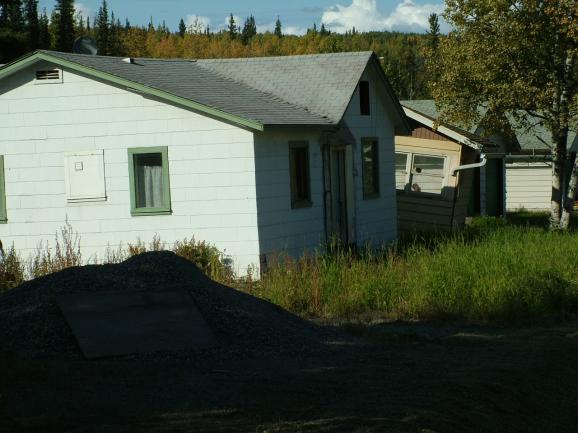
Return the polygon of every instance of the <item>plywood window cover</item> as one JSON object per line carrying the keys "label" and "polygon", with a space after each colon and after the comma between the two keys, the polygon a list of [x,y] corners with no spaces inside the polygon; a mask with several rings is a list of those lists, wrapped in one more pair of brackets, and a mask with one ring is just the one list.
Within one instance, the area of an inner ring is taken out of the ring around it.
{"label": "plywood window cover", "polygon": [[[104,154],[102,150],[99,151],[71,152],[64,154],[65,160],[65,182],[66,186],[67,202],[72,203],[107,201],[104,168]],[[82,196],[72,197],[70,189],[69,168],[68,169],[69,158],[77,156],[79,157],[86,156],[93,156],[97,155],[101,158],[102,182],[102,194],[87,196]]]}
{"label": "plywood window cover", "polygon": [[[310,170],[309,147],[308,141],[296,141],[289,143],[290,177],[291,199],[291,205],[292,209],[298,209],[312,206],[311,193]],[[306,198],[301,198],[296,195],[298,194],[297,187],[297,169],[294,158],[294,150],[298,149],[305,149],[305,173],[304,173],[307,190],[306,194]]]}
{"label": "plywood window cover", "polygon": [[[165,145],[160,147],[128,148],[129,180],[129,184],[131,207],[131,216],[160,215],[172,214],[170,194],[170,181],[169,170],[168,149]],[[152,153],[160,153],[162,158],[163,193],[163,207],[136,207],[137,200],[136,196],[137,192],[136,190],[135,155],[150,154]]]}
{"label": "plywood window cover", "polygon": [[[406,168],[405,172],[406,178],[404,189],[397,189],[397,192],[411,195],[425,196],[433,198],[443,198],[442,193],[444,188],[448,186],[448,160],[447,155],[418,153],[403,151],[396,151],[395,154],[404,154],[408,156],[406,160]],[[443,159],[444,163],[442,184],[439,193],[423,192],[412,191],[410,186],[413,173],[414,157],[417,156],[422,156]]]}

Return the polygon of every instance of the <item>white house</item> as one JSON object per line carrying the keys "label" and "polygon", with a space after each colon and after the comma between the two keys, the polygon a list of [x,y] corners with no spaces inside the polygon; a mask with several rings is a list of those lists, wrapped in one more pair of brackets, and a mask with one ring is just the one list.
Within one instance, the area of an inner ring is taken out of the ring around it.
{"label": "white house", "polygon": [[394,167],[394,134],[409,133],[406,118],[374,54],[370,52],[264,58],[217,60],[129,59],[38,51],[0,68],[0,220],[0,238],[5,245],[13,244],[21,253],[33,253],[40,241],[49,242],[67,220],[80,235],[83,255],[102,257],[106,248],[159,236],[166,243],[192,236],[213,244],[232,258],[236,271],[243,274],[248,265],[262,266],[280,251],[295,255],[316,247],[334,235],[351,244],[379,244],[395,239],[397,233]]}

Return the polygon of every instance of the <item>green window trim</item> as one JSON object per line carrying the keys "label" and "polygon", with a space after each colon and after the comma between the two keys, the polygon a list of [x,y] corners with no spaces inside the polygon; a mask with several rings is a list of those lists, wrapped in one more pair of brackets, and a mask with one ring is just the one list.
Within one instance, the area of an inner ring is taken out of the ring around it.
{"label": "green window trim", "polygon": [[[365,137],[361,139],[362,177],[363,199],[365,200],[379,198],[380,194],[379,144],[378,138],[374,137]],[[371,145],[371,151],[370,149],[372,159],[371,166],[372,173],[371,174],[371,184],[367,184],[369,174],[367,170],[365,159],[365,149],[367,145]]]}
{"label": "green window trim", "polygon": [[[309,145],[308,141],[297,141],[289,143],[290,182],[291,196],[291,209],[297,209],[310,207],[312,206],[311,193],[310,170]],[[305,149],[304,173],[300,174],[305,177],[303,187],[304,185],[305,190],[301,197],[298,185],[298,176],[296,162],[295,158],[297,151],[302,149]]]}
{"label": "green window trim", "polygon": [[[152,147],[130,148],[128,150],[129,178],[129,184],[131,208],[131,216],[160,215],[172,214],[170,194],[170,186],[168,149],[165,145],[160,147]],[[162,159],[162,177],[163,181],[162,200],[162,207],[137,207],[137,191],[135,167],[135,156],[149,154],[159,154],[160,152]]]}
{"label": "green window trim", "polygon": [[5,181],[4,160],[4,156],[0,154],[0,224],[4,224],[7,223],[6,197],[5,190]]}

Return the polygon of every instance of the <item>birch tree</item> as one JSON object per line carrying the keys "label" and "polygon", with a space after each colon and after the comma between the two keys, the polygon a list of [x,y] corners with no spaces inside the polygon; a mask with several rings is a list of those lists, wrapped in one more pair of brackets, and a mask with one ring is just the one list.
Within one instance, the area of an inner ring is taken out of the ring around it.
{"label": "birch tree", "polygon": [[454,28],[447,37],[442,39],[434,61],[439,74],[432,86],[432,93],[442,113],[441,119],[457,122],[465,126],[480,123],[482,114],[478,107],[486,107],[485,121],[497,127],[504,126],[505,113],[530,130],[538,124],[548,129],[551,137],[552,173],[552,190],[549,228],[567,230],[569,224],[578,181],[578,170],[575,152],[567,151],[568,132],[576,128],[577,112],[577,79],[576,57],[578,50],[578,1],[572,0],[446,0],[445,20]]}

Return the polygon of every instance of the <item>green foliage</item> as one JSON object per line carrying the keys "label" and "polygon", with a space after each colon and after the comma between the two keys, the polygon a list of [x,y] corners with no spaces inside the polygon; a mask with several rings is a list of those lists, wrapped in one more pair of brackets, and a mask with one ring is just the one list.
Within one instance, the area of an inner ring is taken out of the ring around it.
{"label": "green foliage", "polygon": [[81,266],[83,263],[80,248],[80,237],[73,229],[71,225],[67,222],[60,230],[55,237],[54,247],[51,247],[47,244],[40,243],[37,248],[36,253],[31,259],[28,264],[28,274],[31,278],[35,278],[46,275],[74,266]]}
{"label": "green foliage", "polygon": [[246,46],[257,33],[257,29],[255,20],[252,15],[247,18],[244,24],[241,34],[241,42]]}
{"label": "green foliage", "polygon": [[455,234],[414,234],[401,240],[395,248],[375,252],[364,250],[356,253],[349,250],[305,255],[298,260],[283,258],[278,265],[271,267],[258,285],[255,293],[300,315],[328,318],[357,319],[376,316],[388,319],[421,320],[458,319],[476,322],[492,320],[522,320],[578,312],[578,274],[573,259],[578,256],[578,234],[549,233],[541,229],[509,226],[501,219],[486,219],[477,220],[471,229]]}
{"label": "green foliage", "polygon": [[181,18],[179,23],[178,30],[179,35],[182,39],[185,36],[187,29],[186,25],[183,19]]}
{"label": "green foliage", "polygon": [[280,38],[283,36],[282,31],[282,25],[279,16],[278,16],[276,21],[274,31],[274,35]]}
{"label": "green foliage", "polygon": [[[486,128],[489,133],[508,130],[506,114],[531,132],[534,125],[544,126],[550,131],[553,164],[551,228],[567,229],[578,178],[578,168],[575,164],[575,155],[567,152],[568,131],[578,126],[576,113],[578,108],[578,68],[576,61],[578,50],[578,11],[575,0],[548,1],[524,0],[513,2],[509,0],[447,0],[444,18],[454,28],[447,37],[440,41],[439,50],[430,51],[429,63],[440,74],[434,77],[432,92],[441,112],[441,119],[466,126],[478,124],[483,120],[491,128]],[[568,163],[575,167],[572,180],[564,169]],[[567,190],[566,198],[561,194]]]}
{"label": "green foliage", "polygon": [[193,236],[189,239],[186,238],[182,241],[177,241],[174,245],[172,251],[176,254],[194,263],[207,275],[214,280],[224,283],[231,283],[234,278],[233,272],[224,255],[215,247],[203,241],[196,241]]}
{"label": "green foliage", "polygon": [[0,293],[17,286],[23,282],[25,274],[24,267],[21,259],[15,250],[13,245],[8,251],[4,251],[0,243]]}
{"label": "green foliage", "polygon": [[96,36],[96,41],[99,55],[107,55],[109,51],[109,40],[110,26],[108,10],[108,6],[106,0],[103,0],[102,4],[99,9],[94,25],[94,29]]}
{"label": "green foliage", "polygon": [[58,51],[67,52],[71,52],[75,38],[75,33],[74,16],[75,12],[74,5],[74,0],[56,0],[56,3],[52,20],[56,30],[54,41],[54,48]]}

